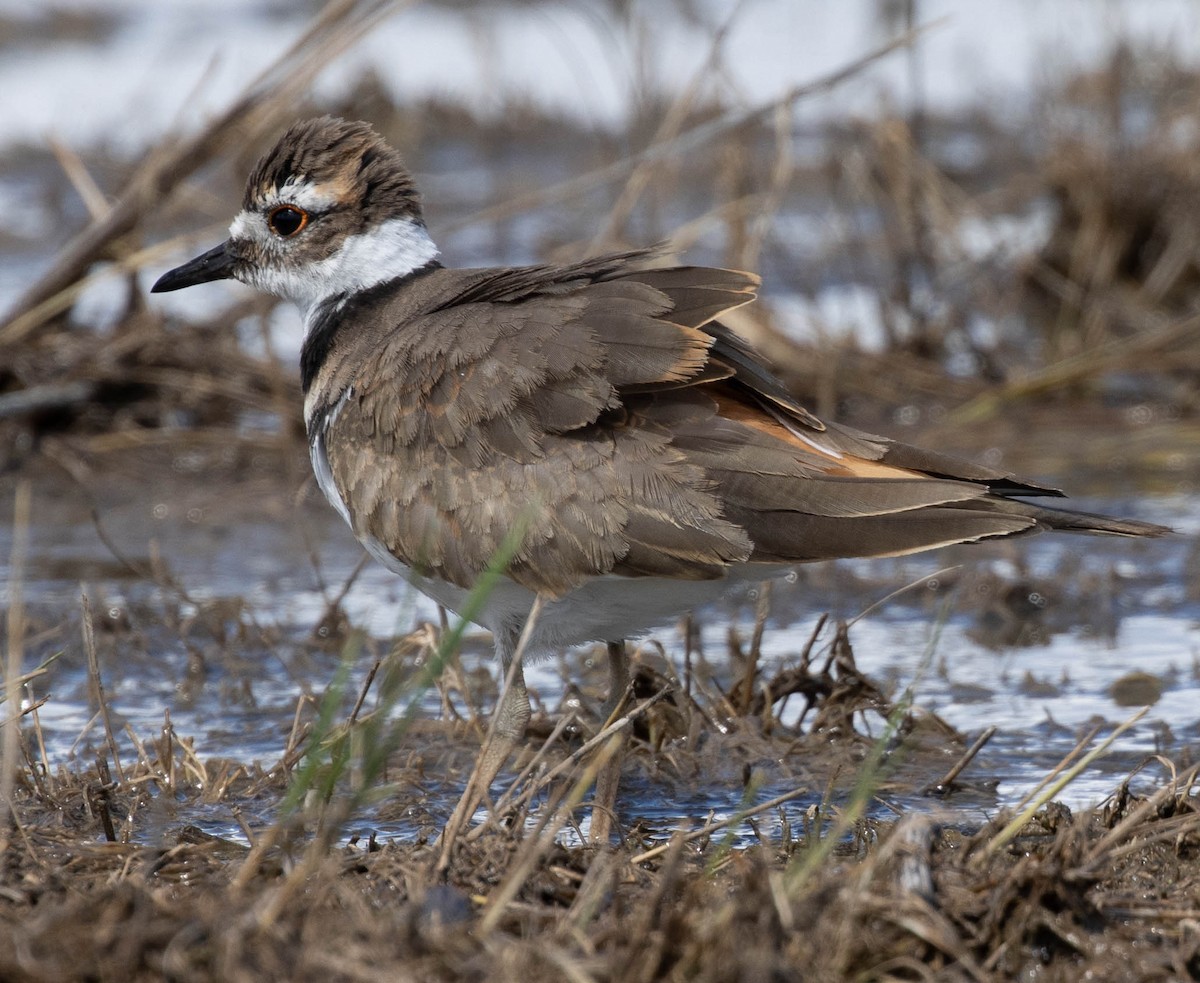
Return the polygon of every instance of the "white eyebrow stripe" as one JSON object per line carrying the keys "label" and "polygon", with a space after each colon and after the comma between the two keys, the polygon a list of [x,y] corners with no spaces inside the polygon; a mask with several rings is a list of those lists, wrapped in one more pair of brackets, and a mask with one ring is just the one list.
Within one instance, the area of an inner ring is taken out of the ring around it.
{"label": "white eyebrow stripe", "polygon": [[292,204],[309,211],[324,211],[336,205],[342,200],[329,186],[316,185],[306,181],[295,181],[290,179],[275,194],[268,196],[266,201],[267,207],[285,203]]}
{"label": "white eyebrow stripe", "polygon": [[277,191],[273,191],[262,197],[253,209],[242,209],[234,219],[229,229],[231,238],[251,238],[268,234],[265,223],[265,215],[272,209],[282,204],[291,204],[310,212],[321,212],[331,209],[342,200],[326,186],[314,185],[306,181],[298,182],[290,180]]}

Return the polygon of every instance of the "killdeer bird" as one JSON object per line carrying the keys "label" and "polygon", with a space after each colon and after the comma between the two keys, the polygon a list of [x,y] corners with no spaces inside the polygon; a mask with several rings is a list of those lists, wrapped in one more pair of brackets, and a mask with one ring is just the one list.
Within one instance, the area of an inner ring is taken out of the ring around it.
{"label": "killdeer bird", "polygon": [[517,651],[523,629],[528,653],[593,641],[609,643],[611,687],[605,713],[619,705],[629,681],[624,642],[744,582],[757,582],[805,561],[894,555],[1051,529],[1141,537],[1165,531],[1149,524],[1049,508],[1028,499],[1062,494],[999,471],[818,419],[796,400],[719,318],[754,299],[759,278],[748,272],[656,264],[653,251],[616,252],[569,265],[478,269],[444,268],[424,223],[419,196],[401,158],[368,124],[324,117],[292,125],[254,168],[227,241],[159,278],[152,290],[167,291],[230,277],[296,302],[305,316],[301,364],[305,420],[316,481],[371,555],[451,610],[463,612],[469,593],[498,556],[504,573],[473,618],[494,633],[496,651],[511,681],[496,709],[496,741],[482,770],[484,789],[523,734],[530,712]]}

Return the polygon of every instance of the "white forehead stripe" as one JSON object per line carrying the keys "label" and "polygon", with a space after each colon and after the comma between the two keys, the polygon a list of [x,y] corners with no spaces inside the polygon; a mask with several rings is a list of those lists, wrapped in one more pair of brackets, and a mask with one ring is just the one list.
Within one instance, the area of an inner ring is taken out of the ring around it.
{"label": "white forehead stripe", "polygon": [[235,217],[230,226],[229,233],[231,239],[250,239],[266,233],[265,221],[263,216],[254,212],[242,210]]}

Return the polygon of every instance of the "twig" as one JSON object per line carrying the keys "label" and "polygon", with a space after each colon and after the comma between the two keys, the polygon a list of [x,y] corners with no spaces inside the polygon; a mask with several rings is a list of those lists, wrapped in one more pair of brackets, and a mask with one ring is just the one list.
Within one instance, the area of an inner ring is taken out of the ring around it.
{"label": "twig", "polygon": [[112,785],[112,777],[107,764],[102,754],[97,754],[96,767],[99,783],[89,789],[89,797],[92,805],[101,821],[106,840],[111,843],[118,841],[109,806],[109,802]]}
{"label": "twig", "polygon": [[[724,22],[713,34],[707,56],[684,86],[663,117],[651,141],[652,145],[668,143],[677,137],[701,89],[710,79],[720,60],[721,47],[745,4],[739,1]],[[646,157],[638,162],[629,173],[625,185],[609,212],[605,225],[592,239],[591,252],[599,250],[612,241],[629,217],[642,194],[649,185],[657,168],[663,163],[663,157]]]}
{"label": "twig", "polygon": [[556,201],[575,198],[590,189],[623,178],[644,162],[700,152],[706,145],[725,133],[774,114],[778,107],[788,107],[806,98],[829,91],[896,51],[909,45],[923,34],[945,23],[946,17],[900,35],[841,68],[809,83],[792,88],[781,96],[747,110],[730,113],[697,126],[667,140],[653,144],[641,152],[547,188],[512,198],[440,228],[445,235],[484,222],[495,221]]}
{"label": "twig", "polygon": [[408,5],[390,0],[330,0],[303,34],[242,91],[240,96],[200,132],[190,137],[170,136],[149,152],[116,201],[102,218],[91,223],[65,247],[54,266],[20,298],[6,318],[9,322],[0,332],[0,345],[10,345],[30,335],[51,313],[43,306],[78,281],[92,264],[106,257],[112,244],[130,231],[188,177],[235,139],[250,142],[277,125],[293,110],[295,102],[321,68],[386,17]]}
{"label": "twig", "polygon": [[1104,755],[1112,744],[1124,733],[1144,717],[1150,708],[1144,707],[1138,712],[1114,729],[1108,737],[1067,771],[993,837],[973,859],[977,862],[989,858],[1016,837],[1033,816],[1045,803],[1050,801],[1066,787],[1094,761]]}
{"label": "twig", "polygon": [[[1090,850],[1080,866],[1080,870],[1087,871],[1092,867],[1149,815],[1157,812],[1167,799],[1175,795],[1181,784],[1185,788],[1195,781],[1200,766],[1195,766],[1182,776],[1157,791],[1103,836]],[[1187,820],[1194,821],[1196,817],[1192,815]]]}
{"label": "twig", "polygon": [[[683,834],[683,842],[691,842],[709,836],[714,832],[722,829],[735,822],[744,820],[776,808],[785,803],[809,793],[807,788],[798,788],[771,799],[754,807],[706,824],[696,829]],[[631,857],[629,862],[634,865],[646,862],[659,856],[669,850],[675,838],[670,841]]]}
{"label": "twig", "polygon": [[355,723],[375,678],[382,663],[382,659],[376,657],[366,677],[362,686],[358,697],[347,722],[347,727],[352,727]]}
{"label": "twig", "polygon": [[987,728],[967,750],[941,780],[928,786],[923,790],[924,794],[945,794],[961,773],[996,733],[998,729],[994,724]]}
{"label": "twig", "polygon": [[923,575],[896,589],[875,601],[854,617],[847,621],[845,627],[849,629],[876,610],[897,597],[915,588],[919,587],[943,576],[961,569],[962,565],[958,564],[942,568],[929,574]]}
{"label": "twig", "polygon": [[771,585],[770,581],[765,581],[759,585],[759,592],[756,604],[755,621],[748,655],[742,677],[736,687],[736,698],[732,700],[735,711],[740,715],[747,715],[754,696],[755,683],[758,673],[758,667],[761,657],[761,645],[770,608],[770,599]]}
{"label": "twig", "polygon": [[16,816],[12,806],[12,795],[15,779],[19,747],[20,691],[25,625],[25,611],[23,601],[24,569],[28,552],[31,517],[31,488],[28,480],[22,480],[17,487],[14,499],[13,539],[10,563],[5,672],[5,699],[8,705],[0,748],[0,827],[7,828],[10,816]]}
{"label": "twig", "polygon": [[0,395],[0,419],[25,416],[45,410],[86,403],[94,396],[98,384],[89,380],[78,380],[64,383],[49,383],[18,390]]}
{"label": "twig", "polygon": [[1098,723],[1088,730],[1072,749],[1028,792],[1014,805],[1014,811],[1021,811],[1048,785],[1052,782],[1083,753],[1086,748],[1094,739],[1103,727],[1103,723]]}
{"label": "twig", "polygon": [[172,592],[183,602],[191,604],[198,604],[168,571],[154,565],[147,567],[129,558],[116,544],[109,535],[103,523],[98,509],[94,506],[90,512],[95,531],[102,544],[107,548],[114,558],[130,572],[140,578]]}
{"label": "twig", "polygon": [[1139,331],[1127,337],[1118,338],[1045,366],[1001,387],[993,388],[948,413],[945,422],[954,425],[979,422],[990,418],[1011,402],[1051,390],[1059,390],[1079,381],[1132,364],[1168,346],[1194,337],[1200,318],[1191,316],[1160,326]]}
{"label": "twig", "polygon": [[98,703],[99,713],[103,723],[109,750],[120,782],[124,783],[125,779],[112,726],[108,703],[101,677],[94,635],[93,618],[90,600],[86,592],[81,592],[81,602],[83,615],[82,624],[83,641],[87,657],[89,676],[93,689],[93,694]]}
{"label": "twig", "polygon": [[[448,870],[455,844],[478,804],[487,795],[487,786],[493,779],[511,750],[511,740],[506,738],[510,744],[499,763],[494,761],[494,747],[499,747],[497,733],[508,695],[522,669],[521,662],[545,603],[545,595],[538,593],[535,597],[520,634],[500,689],[496,705],[483,740],[480,753],[469,776],[461,798],[442,832],[440,850],[435,870],[440,874]],[[484,769],[491,770],[491,775],[484,775]]]}
{"label": "twig", "polygon": [[94,221],[102,220],[109,210],[109,205],[103,193],[89,172],[78,154],[61,141],[52,137],[48,141],[51,150],[63,171],[82,200],[89,214]]}
{"label": "twig", "polygon": [[490,898],[481,925],[481,932],[484,938],[495,928],[498,921],[540,857],[552,846],[556,837],[572,810],[581,803],[586,792],[594,783],[597,776],[620,749],[622,741],[614,736],[588,764],[564,801],[555,809],[544,816],[535,835],[528,840],[497,890]]}
{"label": "twig", "polygon": [[609,725],[605,727],[575,750],[570,756],[543,775],[531,788],[531,796],[546,787],[560,775],[575,765],[596,747],[627,727],[650,707],[662,700],[670,691],[670,687],[666,687],[639,703]]}
{"label": "twig", "polygon": [[[575,712],[571,711],[562,715],[550,733],[528,762],[494,804],[494,810],[499,815],[503,815],[517,795],[517,791],[524,788],[527,780],[540,765],[551,748],[555,746],[563,733],[578,719]],[[533,793],[521,797],[525,801],[532,799]]]}

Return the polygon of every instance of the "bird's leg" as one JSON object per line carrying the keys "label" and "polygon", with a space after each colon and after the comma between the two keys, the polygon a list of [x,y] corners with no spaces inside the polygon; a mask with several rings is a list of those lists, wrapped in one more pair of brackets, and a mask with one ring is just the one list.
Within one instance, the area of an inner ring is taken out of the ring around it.
{"label": "bird's leg", "polygon": [[601,718],[605,725],[612,722],[628,695],[631,680],[628,654],[624,641],[607,643],[609,678],[609,690],[607,698],[601,709]]}
{"label": "bird's leg", "polygon": [[[628,738],[624,731],[614,737],[619,742],[597,775],[594,793],[589,839],[592,844],[602,845],[608,842],[615,819],[615,805],[625,748]],[[617,716],[629,690],[630,676],[628,655],[624,641],[608,642],[610,687],[608,696],[602,708],[601,715],[606,727]]]}
{"label": "bird's leg", "polygon": [[530,707],[521,662],[526,642],[541,610],[542,600],[540,596],[535,601],[520,633],[513,628],[494,631],[495,648],[503,669],[503,678],[499,699],[481,748],[480,755],[459,801],[443,832],[441,849],[435,872],[443,876],[450,865],[454,845],[462,829],[474,813],[517,742],[523,738],[530,716]]}

